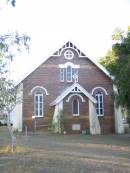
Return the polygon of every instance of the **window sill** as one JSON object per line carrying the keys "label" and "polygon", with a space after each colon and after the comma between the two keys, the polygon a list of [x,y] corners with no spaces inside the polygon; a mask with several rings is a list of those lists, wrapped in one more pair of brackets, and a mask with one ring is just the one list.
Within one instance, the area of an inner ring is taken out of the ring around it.
{"label": "window sill", "polygon": [[72,83],[74,81],[68,81],[66,80],[67,83]]}
{"label": "window sill", "polygon": [[105,115],[102,114],[100,115],[96,115],[99,117],[103,117]]}
{"label": "window sill", "polygon": [[73,114],[74,117],[79,117],[79,114]]}
{"label": "window sill", "polygon": [[41,116],[32,116],[32,119],[39,118],[45,117],[43,115]]}
{"label": "window sill", "polygon": [[63,82],[69,83],[73,83],[73,81],[69,81],[65,80],[66,81],[60,81],[60,83],[65,83]]}

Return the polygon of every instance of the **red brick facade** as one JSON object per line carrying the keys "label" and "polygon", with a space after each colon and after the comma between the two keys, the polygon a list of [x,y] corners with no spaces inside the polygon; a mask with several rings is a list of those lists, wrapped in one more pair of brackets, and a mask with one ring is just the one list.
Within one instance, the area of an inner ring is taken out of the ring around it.
{"label": "red brick facade", "polygon": [[[110,78],[100,69],[87,57],[79,57],[79,55],[75,48],[67,48],[62,51],[60,56],[52,56],[49,58],[28,76],[23,80],[23,129],[26,125],[31,131],[34,127],[34,122],[32,118],[34,114],[34,97],[33,93],[31,94],[32,89],[37,86],[42,86],[48,91],[49,95],[44,94],[44,116],[36,119],[37,128],[47,126],[48,124],[48,117],[54,113],[54,106],[50,106],[50,103],[54,101],[63,91],[74,83],[74,78],[72,82],[60,82],[60,71],[59,64],[64,64],[70,62],[76,65],[80,65],[79,72],[79,78],[78,82],[85,90],[91,94],[93,87],[103,87],[108,92],[107,96],[103,91],[104,97],[104,116],[100,117],[99,118],[102,133],[109,133],[114,132],[114,123],[113,102],[111,97],[112,91],[112,82]],[[72,102],[74,98],[79,96],[73,96],[68,103],[66,100],[70,95],[66,96],[63,100],[63,111],[65,119],[65,130],[69,133],[76,133],[72,129],[72,124],[80,124],[80,130],[87,129],[89,133],[89,109],[88,98],[82,94],[81,94],[85,101],[83,103],[79,97],[79,111],[80,115],[76,117],[72,116]],[[64,58],[64,53],[66,49],[70,49],[74,53],[74,57],[69,60]]]}

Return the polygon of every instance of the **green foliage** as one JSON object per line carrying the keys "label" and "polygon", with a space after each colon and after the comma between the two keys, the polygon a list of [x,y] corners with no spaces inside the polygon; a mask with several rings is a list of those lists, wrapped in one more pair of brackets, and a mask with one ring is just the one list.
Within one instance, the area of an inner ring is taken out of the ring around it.
{"label": "green foliage", "polygon": [[15,103],[16,99],[16,90],[14,87],[13,83],[9,78],[9,73],[6,73],[9,71],[9,67],[6,65],[8,64],[12,61],[16,52],[16,51],[20,52],[24,49],[28,50],[29,49],[29,45],[30,37],[25,34],[21,35],[18,34],[18,32],[13,32],[15,33],[10,33],[2,35],[0,35],[0,110],[5,110],[9,112],[11,111]]}
{"label": "green foliage", "polygon": [[114,51],[111,49],[107,52],[107,55],[103,57],[102,56],[99,60],[99,63],[103,65],[108,71],[111,71],[113,68],[113,64],[115,63],[115,59],[116,59]]}
{"label": "green foliage", "polygon": [[104,57],[100,59],[100,63],[108,69],[112,76],[113,75],[114,77],[114,81],[113,81],[117,88],[118,93],[115,93],[115,98],[117,102],[117,105],[121,105],[121,106],[130,110],[130,34],[129,27],[127,32],[125,33],[122,31],[117,32],[113,37],[116,42],[117,43],[113,44],[112,48],[105,57]]}
{"label": "green foliage", "polygon": [[1,78],[0,81],[0,111],[6,110],[4,111],[10,112],[13,108],[16,102],[16,90],[11,81],[8,80],[8,82],[5,78]]}
{"label": "green foliage", "polygon": [[128,31],[130,31],[130,26],[128,26]]}
{"label": "green foliage", "polygon": [[8,33],[9,34],[0,35],[0,51],[1,57],[0,55],[1,59],[3,57],[4,59],[4,57],[12,60],[15,55],[16,51],[20,52],[24,50],[22,49],[26,49],[28,52],[29,48],[30,37],[26,34],[25,33],[20,35],[17,31],[16,32]]}
{"label": "green foliage", "polygon": [[117,103],[123,106],[123,107],[127,107],[127,109],[130,109],[130,77],[130,33],[128,32],[127,34],[123,39],[121,43],[118,43],[114,44],[112,48],[115,53],[116,56],[118,57],[115,62],[114,67],[112,70],[112,74],[116,77],[115,78],[114,82],[117,87],[118,91],[118,94],[116,96]]}
{"label": "green foliage", "polygon": [[[11,141],[12,151],[13,152],[16,147],[16,138],[13,133],[10,122],[10,113],[14,107],[16,102],[16,86],[15,88],[10,78],[9,72],[8,74],[8,78],[6,74],[10,69],[5,65],[8,63],[10,67],[10,61],[12,61],[16,51],[20,52],[24,49],[29,50],[29,46],[28,41],[30,41],[30,37],[25,34],[21,35],[18,34],[18,32],[12,32],[14,33],[3,34],[5,35],[0,35],[0,111],[6,112],[7,114],[7,123],[9,132],[11,137]],[[15,7],[16,0],[5,0],[8,2],[6,3],[11,3],[12,6]]]}
{"label": "green foliage", "polygon": [[60,111],[58,115],[57,116],[57,121],[55,122],[53,122],[53,114],[51,114],[49,115],[48,128],[51,132],[55,132],[61,134],[63,134],[64,130],[64,116],[63,111]]}
{"label": "green foliage", "polygon": [[63,111],[60,111],[59,115],[58,116],[58,123],[57,121],[59,128],[59,133],[63,134],[64,130],[64,116]]}
{"label": "green foliage", "polygon": [[53,122],[53,113],[50,113],[48,117],[48,130],[52,132],[54,132],[55,124]]}
{"label": "green foliage", "polygon": [[117,29],[116,27],[112,36],[112,40],[116,40],[119,41],[123,39],[124,32],[121,28],[117,27]]}

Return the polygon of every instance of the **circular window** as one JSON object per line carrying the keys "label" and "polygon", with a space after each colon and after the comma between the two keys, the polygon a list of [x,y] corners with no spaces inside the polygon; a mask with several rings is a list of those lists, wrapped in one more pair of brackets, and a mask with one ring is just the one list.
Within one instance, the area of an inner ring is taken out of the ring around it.
{"label": "circular window", "polygon": [[67,59],[72,59],[74,55],[74,53],[70,50],[66,50],[64,54],[64,57]]}

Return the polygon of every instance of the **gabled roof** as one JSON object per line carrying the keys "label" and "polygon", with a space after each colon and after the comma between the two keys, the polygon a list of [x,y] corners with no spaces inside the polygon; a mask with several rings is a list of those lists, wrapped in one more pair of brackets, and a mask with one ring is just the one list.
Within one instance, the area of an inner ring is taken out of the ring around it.
{"label": "gabled roof", "polygon": [[79,57],[80,58],[84,57],[87,58],[92,62],[102,71],[110,78],[112,79],[112,77],[108,71],[100,64],[98,62],[91,58],[92,59],[89,58],[80,50],[71,42],[70,41],[68,42],[64,45],[57,51],[52,55],[55,56],[61,56],[62,51],[65,49],[69,48],[73,49],[78,53]]}
{"label": "gabled roof", "polygon": [[25,74],[22,78],[15,83],[16,86],[19,84],[27,77],[35,70],[43,63],[52,56],[60,56],[63,50],[69,48],[74,49],[78,54],[80,59],[81,58],[87,58],[93,63],[103,72],[111,79],[112,79],[112,77],[109,73],[103,66],[98,63],[93,59],[88,57],[81,51],[71,42],[70,41],[68,42],[61,47],[60,49],[50,56],[37,66],[33,69]]}
{"label": "gabled roof", "polygon": [[62,92],[61,95],[60,95],[49,105],[53,106],[57,104],[61,101],[70,93],[82,93],[87,97],[94,103],[96,103],[97,102],[95,98],[89,93],[80,85],[77,83],[75,83],[73,84]]}
{"label": "gabled roof", "polygon": [[71,48],[73,49],[78,53],[79,57],[86,57],[86,55],[76,47],[73,43],[69,41],[70,42],[68,42],[62,46],[59,50],[54,53],[53,56],[61,56],[61,54],[64,49]]}

